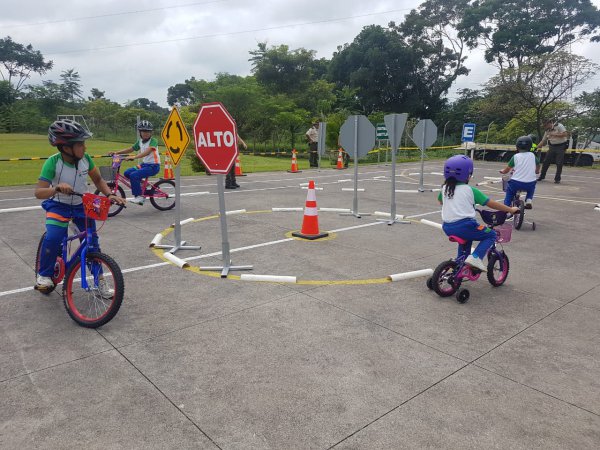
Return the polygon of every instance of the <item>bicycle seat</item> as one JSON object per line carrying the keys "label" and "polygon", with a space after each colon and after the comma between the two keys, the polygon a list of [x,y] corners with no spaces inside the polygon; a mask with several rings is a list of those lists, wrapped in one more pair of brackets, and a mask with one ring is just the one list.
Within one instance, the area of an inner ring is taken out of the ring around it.
{"label": "bicycle seat", "polygon": [[450,235],[449,238],[449,239],[451,242],[455,242],[462,245],[466,244],[468,242],[464,239],[454,235]]}

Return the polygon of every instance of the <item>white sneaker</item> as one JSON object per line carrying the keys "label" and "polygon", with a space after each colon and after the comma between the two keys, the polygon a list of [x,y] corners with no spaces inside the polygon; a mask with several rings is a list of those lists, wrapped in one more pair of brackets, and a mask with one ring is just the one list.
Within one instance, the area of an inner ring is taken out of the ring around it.
{"label": "white sneaker", "polygon": [[525,208],[528,209],[532,209],[532,201],[531,199],[527,199],[525,202]]}
{"label": "white sneaker", "polygon": [[144,204],[145,198],[142,196],[137,196],[132,199],[129,199],[128,201],[135,204],[142,205]]}
{"label": "white sneaker", "polygon": [[36,281],[36,287],[45,289],[46,288],[54,287],[54,283],[51,278],[52,277],[49,277],[38,275]]}
{"label": "white sneaker", "polygon": [[98,290],[101,296],[106,299],[113,297],[114,293],[114,289],[110,288],[107,283],[105,279],[101,279],[98,283]]}
{"label": "white sneaker", "polygon": [[487,268],[481,259],[477,258],[472,255],[469,255],[465,260],[466,264],[483,272],[487,272]]}

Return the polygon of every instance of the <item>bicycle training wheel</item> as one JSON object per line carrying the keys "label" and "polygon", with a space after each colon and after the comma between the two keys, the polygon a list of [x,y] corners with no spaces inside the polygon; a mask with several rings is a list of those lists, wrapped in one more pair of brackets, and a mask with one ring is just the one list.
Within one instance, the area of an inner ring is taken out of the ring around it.
{"label": "bicycle training wheel", "polygon": [[109,322],[117,313],[122,303],[124,292],[124,282],[121,270],[116,262],[110,256],[97,252],[91,252],[86,255],[85,269],[88,288],[82,288],[81,272],[81,257],[68,269],[63,286],[63,300],[66,311],[73,320],[83,327],[96,328]]}
{"label": "bicycle training wheel", "polygon": [[[118,196],[126,200],[125,191],[119,185],[115,191],[115,181],[111,181],[106,183],[113,194]],[[110,217],[114,216],[121,212],[124,206],[116,203],[111,203],[108,215]],[[95,190],[95,195],[102,195],[99,190]]]}
{"label": "bicycle training wheel", "polygon": [[159,210],[164,211],[174,208],[176,199],[175,196],[175,183],[171,180],[161,180],[154,184],[150,191],[151,196],[150,201],[155,208]]}
{"label": "bicycle training wheel", "polygon": [[488,258],[487,275],[488,280],[491,285],[497,287],[502,285],[506,280],[508,276],[509,270],[509,260],[507,255],[502,251],[498,253],[490,253]]}
{"label": "bicycle training wheel", "polygon": [[443,262],[437,266],[431,278],[432,282],[431,283],[434,291],[441,297],[448,297],[454,294],[460,286],[460,283],[455,284],[454,277],[457,265],[455,261],[451,260]]}
{"label": "bicycle training wheel", "polygon": [[518,207],[519,209],[519,213],[513,216],[513,225],[516,230],[518,230],[521,228],[524,221],[525,209],[525,203],[521,200],[519,200],[514,202],[514,206]]}

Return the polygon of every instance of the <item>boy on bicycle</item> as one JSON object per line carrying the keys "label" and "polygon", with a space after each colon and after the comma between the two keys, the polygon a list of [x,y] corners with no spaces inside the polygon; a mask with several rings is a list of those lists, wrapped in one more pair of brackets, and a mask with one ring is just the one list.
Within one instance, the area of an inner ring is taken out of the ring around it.
{"label": "boy on bicycle", "polygon": [[516,142],[516,147],[518,151],[510,160],[505,168],[499,172],[505,174],[513,170],[514,172],[507,185],[504,204],[509,206],[517,191],[525,191],[526,195],[525,208],[532,209],[532,201],[536,185],[537,175],[540,171],[540,162],[538,156],[531,152],[533,142],[530,136],[520,136]]}
{"label": "boy on bicycle", "polygon": [[145,199],[142,194],[141,185],[141,180],[148,177],[155,175],[160,171],[160,156],[158,148],[158,140],[152,136],[153,127],[152,123],[147,120],[141,120],[137,126],[139,137],[138,141],[129,148],[110,153],[110,155],[121,154],[128,154],[137,150],[137,155],[125,157],[125,160],[132,161],[136,159],[142,159],[141,164],[126,170],[124,174],[130,181],[133,198],[129,201],[139,205],[143,205]]}
{"label": "boy on bicycle", "polygon": [[[99,190],[113,201],[124,205],[124,200],[112,194],[86,150],[85,140],[91,137],[90,133],[77,122],[65,119],[56,121],[51,124],[48,131],[48,138],[51,145],[58,148],[59,152],[49,157],[44,164],[35,189],[35,198],[44,199],[41,206],[46,212],[46,232],[40,253],[41,257],[35,289],[45,293],[50,291],[54,286],[52,279],[56,258],[59,254],[63,238],[67,235],[69,223],[72,219],[80,230],[85,229],[85,216],[81,197],[72,195],[73,192],[82,193],[87,192],[87,177],[89,176]],[[101,294],[111,296],[111,292],[101,292],[108,287],[104,283],[100,283]],[[89,219],[88,223],[95,231],[95,221]],[[98,247],[97,235],[92,245]]]}

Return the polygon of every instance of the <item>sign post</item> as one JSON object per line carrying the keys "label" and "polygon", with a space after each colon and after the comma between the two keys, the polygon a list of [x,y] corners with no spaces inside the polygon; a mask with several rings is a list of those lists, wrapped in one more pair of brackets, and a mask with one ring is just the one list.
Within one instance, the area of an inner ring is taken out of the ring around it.
{"label": "sign post", "polygon": [[327,124],[324,122],[320,122],[318,132],[318,171],[321,167],[321,156],[325,153],[326,147],[326,128]]}
{"label": "sign post", "polygon": [[219,202],[222,242],[222,252],[223,266],[211,267],[202,267],[201,270],[221,270],[221,278],[226,278],[230,270],[252,270],[252,265],[240,266],[231,266],[230,247],[228,239],[224,193],[224,177],[232,167],[238,154],[237,141],[237,128],[234,120],[220,102],[205,103],[201,107],[193,127],[196,150],[196,153],[206,168],[210,173],[217,174],[217,185]]}
{"label": "sign post", "polygon": [[174,105],[161,134],[168,153],[175,166],[175,185],[176,207],[176,216],[174,226],[175,246],[165,245],[156,245],[155,248],[170,248],[169,252],[174,254],[177,250],[184,249],[194,250],[202,248],[199,246],[189,246],[183,245],[187,242],[181,240],[180,177],[181,166],[179,164],[190,142],[190,138],[184,124],[176,107]]}
{"label": "sign post", "polygon": [[390,218],[387,225],[392,225],[397,222],[410,223],[410,222],[396,220],[396,200],[395,196],[396,178],[396,156],[397,150],[401,142],[401,140],[408,117],[407,113],[401,114],[392,114],[384,116],[385,125],[387,130],[389,133],[389,139],[391,147],[391,195]]}
{"label": "sign post", "polygon": [[[362,217],[358,210],[358,158],[364,156],[375,146],[375,128],[365,115],[354,115],[348,117],[340,129],[340,143],[347,153],[353,154],[354,160],[354,190],[353,211],[348,215],[353,215],[358,218]],[[362,215],[371,215],[362,213]],[[343,212],[342,215],[347,215]]]}
{"label": "sign post", "polygon": [[[465,156],[467,152],[467,142],[474,142],[475,138],[476,123],[464,123],[462,133],[462,141],[464,142],[465,150]],[[471,155],[471,159],[473,160],[474,154],[474,149],[472,149]]]}
{"label": "sign post", "polygon": [[424,192],[424,165],[425,149],[431,146],[437,140],[437,127],[431,119],[422,119],[417,124],[413,130],[413,134],[412,136],[413,140],[421,150],[421,166],[420,181],[418,191],[420,192]]}

